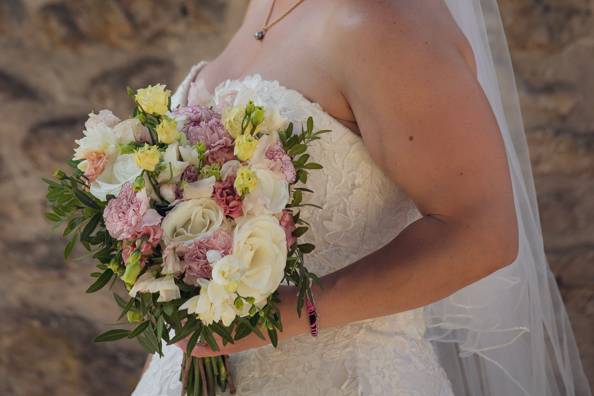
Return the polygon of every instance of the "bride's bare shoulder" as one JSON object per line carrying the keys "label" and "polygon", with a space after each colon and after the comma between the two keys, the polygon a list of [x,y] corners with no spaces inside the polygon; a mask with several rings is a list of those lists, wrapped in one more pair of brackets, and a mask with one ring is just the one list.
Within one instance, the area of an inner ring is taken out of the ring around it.
{"label": "bride's bare shoulder", "polygon": [[330,0],[332,11],[329,15],[326,33],[332,42],[332,47],[341,54],[358,54],[366,63],[376,61],[385,63],[392,58],[402,60],[403,57],[414,57],[428,55],[437,60],[441,57],[461,56],[473,69],[474,61],[470,47],[463,34],[458,28],[444,1],[424,0]]}

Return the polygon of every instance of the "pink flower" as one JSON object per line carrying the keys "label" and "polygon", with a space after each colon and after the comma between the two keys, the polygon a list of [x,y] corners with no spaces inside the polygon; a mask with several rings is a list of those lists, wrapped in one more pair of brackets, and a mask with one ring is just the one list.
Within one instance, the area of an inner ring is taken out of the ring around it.
{"label": "pink flower", "polygon": [[225,215],[233,218],[237,218],[243,214],[243,207],[241,198],[237,193],[234,187],[234,177],[228,177],[223,181],[217,181],[214,186],[213,198],[222,209]]}
{"label": "pink flower", "polygon": [[181,180],[185,181],[189,183],[197,182],[199,174],[198,169],[198,168],[193,165],[190,165],[186,167],[181,176]]}
{"label": "pink flower", "polygon": [[288,210],[284,210],[281,215],[279,222],[281,226],[285,232],[287,243],[287,247],[289,248],[296,243],[297,239],[293,234],[296,228],[293,217],[292,213]]}
{"label": "pink flower", "polygon": [[206,163],[211,164],[216,163],[222,166],[224,163],[235,159],[235,157],[232,146],[222,146],[222,147],[215,149],[207,151],[206,156]]}
{"label": "pink flower", "polygon": [[212,235],[203,239],[195,241],[185,249],[182,265],[184,272],[184,277],[183,281],[187,284],[191,285],[195,285],[198,278],[211,278],[212,267],[207,258],[207,252],[212,251],[218,251],[222,257],[231,253],[232,237],[227,231],[219,230]]}
{"label": "pink flower", "polygon": [[140,250],[142,255],[147,256],[152,254],[154,249],[160,242],[163,234],[162,228],[158,225],[144,227],[132,237],[137,240],[140,240]]}
{"label": "pink flower", "polygon": [[266,158],[273,162],[273,170],[279,171],[284,175],[286,180],[290,183],[294,183],[296,179],[296,171],[289,155],[285,152],[280,143],[276,142],[278,143],[273,144],[266,150],[265,154]]}
{"label": "pink flower", "polygon": [[105,168],[106,164],[106,156],[104,152],[92,151],[86,154],[87,167],[84,172],[84,176],[91,182],[93,182],[98,178]]}
{"label": "pink flower", "polygon": [[227,147],[233,147],[233,138],[225,129],[220,120],[220,115],[208,107],[202,106],[192,106],[190,107],[182,107],[177,109],[173,112],[174,117],[185,117],[185,122],[182,130],[191,144],[195,144],[200,141],[205,143],[207,149],[206,156]]}
{"label": "pink flower", "polygon": [[110,200],[103,214],[106,227],[110,235],[117,240],[124,240],[131,239],[145,227],[157,225],[161,223],[161,216],[153,209],[149,209],[149,200],[145,188],[137,193],[134,192],[131,183],[125,183],[118,196]]}

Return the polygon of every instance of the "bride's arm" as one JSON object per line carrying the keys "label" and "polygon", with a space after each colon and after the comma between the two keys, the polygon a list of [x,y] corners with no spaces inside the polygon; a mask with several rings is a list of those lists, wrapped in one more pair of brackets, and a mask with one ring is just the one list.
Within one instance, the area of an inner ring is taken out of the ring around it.
{"label": "bride's arm", "polygon": [[[333,24],[336,67],[334,74],[342,79],[343,93],[351,106],[368,150],[387,175],[414,200],[423,217],[409,226],[384,248],[343,269],[322,278],[323,288],[315,290],[321,329],[400,312],[432,303],[512,262],[517,253],[517,229],[512,191],[504,149],[496,121],[470,66],[452,39],[442,36],[449,31],[438,16],[428,22],[434,26],[425,29],[409,7],[394,13],[384,5],[378,10],[366,8],[352,18],[346,17]],[[308,332],[305,318],[297,318],[295,311],[295,291],[285,288],[282,292],[281,309],[284,327],[281,339]],[[230,353],[260,345],[261,341],[254,336],[226,348],[223,352]],[[209,354],[205,349],[198,349],[197,354]]]}

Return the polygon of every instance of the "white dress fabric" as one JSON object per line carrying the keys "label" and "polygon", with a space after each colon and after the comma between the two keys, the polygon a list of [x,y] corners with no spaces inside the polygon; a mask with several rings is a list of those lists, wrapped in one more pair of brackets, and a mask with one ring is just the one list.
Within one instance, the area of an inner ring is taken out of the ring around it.
{"label": "white dress fabric", "polygon": [[[277,348],[266,346],[233,355],[230,360],[233,377],[239,396],[296,396],[300,395],[321,396],[356,395],[453,396],[451,385],[429,341],[424,338],[426,327],[422,308],[410,311],[335,328],[326,328],[321,316],[319,337],[303,335],[281,342]],[[309,116],[313,117],[315,128],[332,130],[312,145],[309,152],[315,160],[323,165],[323,169],[311,172],[307,185],[316,192],[310,195],[310,202],[322,205],[324,210],[312,209],[303,210],[302,215],[312,226],[303,239],[316,245],[315,251],[305,257],[309,268],[320,276],[338,270],[381,248],[420,216],[413,202],[390,181],[370,158],[361,138],[298,92],[281,86],[278,82],[265,80],[260,75],[250,75],[241,80],[230,80],[218,85],[213,98],[224,98],[228,95],[243,95],[262,105],[277,108],[282,116],[298,124]],[[179,379],[182,351],[175,346],[166,346],[162,359],[156,354],[134,392],[133,396],[179,396],[181,391]],[[194,101],[206,101],[209,96],[195,79],[204,63],[200,63],[193,68],[173,98],[174,105],[186,105],[189,91]]]}

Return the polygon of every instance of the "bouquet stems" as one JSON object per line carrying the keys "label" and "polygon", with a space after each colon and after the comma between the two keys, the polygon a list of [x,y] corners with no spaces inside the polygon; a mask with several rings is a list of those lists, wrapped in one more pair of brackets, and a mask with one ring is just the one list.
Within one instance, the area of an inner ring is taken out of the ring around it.
{"label": "bouquet stems", "polygon": [[221,356],[202,358],[184,355],[182,363],[181,379],[182,383],[182,391],[181,396],[215,396],[218,390],[224,393],[228,386],[231,394],[235,394],[235,387],[231,378],[229,367],[228,356]]}

